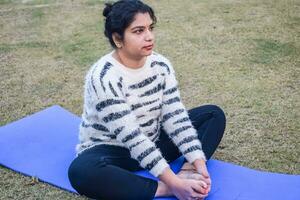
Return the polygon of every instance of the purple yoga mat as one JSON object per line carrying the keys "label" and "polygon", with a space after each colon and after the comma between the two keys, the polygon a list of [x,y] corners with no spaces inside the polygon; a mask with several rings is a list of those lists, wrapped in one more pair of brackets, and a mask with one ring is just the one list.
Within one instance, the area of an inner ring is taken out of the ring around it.
{"label": "purple yoga mat", "polygon": [[[75,146],[78,141],[78,128],[80,121],[79,117],[66,110],[61,107],[56,105],[7,125],[0,127],[0,164],[13,170],[29,176],[34,176],[45,182],[60,188],[77,193],[70,184],[67,175],[67,170],[75,155]],[[206,200],[296,200],[300,199],[300,175],[292,175],[264,172],[247,168],[217,160],[209,160],[207,164],[212,180],[212,189]],[[172,170],[176,173],[179,171],[183,163],[183,156],[171,163]],[[154,179],[157,179],[146,171],[140,171],[135,173],[142,176]],[[158,199],[177,199],[173,197],[167,198],[155,198]]]}

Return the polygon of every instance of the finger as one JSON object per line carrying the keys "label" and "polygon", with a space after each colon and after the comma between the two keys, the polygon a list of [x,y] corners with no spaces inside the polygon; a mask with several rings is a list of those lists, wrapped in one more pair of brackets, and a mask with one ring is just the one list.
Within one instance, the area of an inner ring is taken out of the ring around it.
{"label": "finger", "polygon": [[207,189],[203,187],[202,188],[202,184],[201,186],[200,184],[196,182],[196,183],[192,185],[192,187],[194,190],[195,191],[198,193],[205,194],[207,193]]}
{"label": "finger", "polygon": [[200,186],[193,186],[192,189],[193,187],[193,191],[201,194],[206,194],[206,190]]}
{"label": "finger", "polygon": [[211,187],[208,187],[208,194],[211,190]]}
{"label": "finger", "polygon": [[204,163],[197,166],[197,172],[205,177],[207,177],[208,173],[206,169],[206,165]]}
{"label": "finger", "polygon": [[212,181],[211,183],[211,178],[209,177],[210,178],[205,178],[205,182],[209,185],[211,185]]}
{"label": "finger", "polygon": [[197,198],[201,198],[199,199],[204,198],[208,196],[207,194],[203,194],[195,192],[192,192],[191,196],[193,199]]}
{"label": "finger", "polygon": [[208,188],[208,185],[204,182],[206,181],[200,180],[196,180],[198,185],[206,189]]}
{"label": "finger", "polygon": [[190,174],[189,176],[191,179],[200,180],[204,181],[205,179],[203,175],[196,173],[192,173],[194,174]]}
{"label": "finger", "polygon": [[209,183],[208,186],[206,189],[208,189],[208,193],[211,189],[211,185]]}
{"label": "finger", "polygon": [[200,186],[206,189],[209,189],[207,188],[211,186],[206,183],[204,178],[200,179],[198,179],[197,182]]}
{"label": "finger", "polygon": [[201,193],[205,194],[208,194],[209,192],[209,186],[207,186],[205,182],[201,181],[198,181],[198,185],[202,188],[203,188],[204,191]]}
{"label": "finger", "polygon": [[204,181],[209,185],[211,185],[211,180],[209,175],[207,171],[205,172],[202,170],[201,176],[202,175]]}
{"label": "finger", "polygon": [[196,173],[189,173],[191,174],[187,174],[188,178],[192,179],[201,180],[205,181],[205,182],[210,183],[210,181],[206,181],[207,178],[205,178],[202,174]]}
{"label": "finger", "polygon": [[208,172],[205,164],[201,165],[201,173],[205,178],[209,178],[209,173]]}
{"label": "finger", "polygon": [[203,175],[199,174],[193,174],[192,173],[191,178],[198,180],[201,180],[205,182],[207,185],[211,185],[211,179],[209,178],[205,178]]}
{"label": "finger", "polygon": [[209,187],[204,181],[200,180],[199,181],[198,179],[197,184],[206,189]]}

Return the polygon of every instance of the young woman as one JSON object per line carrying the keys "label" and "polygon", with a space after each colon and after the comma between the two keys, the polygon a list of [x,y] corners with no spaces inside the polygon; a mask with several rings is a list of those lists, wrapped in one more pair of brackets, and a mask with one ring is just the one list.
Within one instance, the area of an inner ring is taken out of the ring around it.
{"label": "young woman", "polygon": [[[102,14],[106,17],[105,24],[105,34],[114,50],[101,58],[93,65],[87,74],[85,82],[84,105],[84,110],[80,127],[80,142],[77,146],[77,156],[69,168],[69,178],[72,185],[80,194],[96,199],[151,199],[158,197],[175,195],[179,199],[204,199],[210,191],[211,181],[205,163],[213,154],[221,140],[225,127],[225,115],[219,107],[212,105],[201,106],[187,111],[181,101],[174,70],[169,60],[157,53],[153,52],[154,42],[154,35],[153,30],[156,20],[153,10],[147,5],[137,0],[121,0],[111,4],[107,4]],[[182,155],[187,160],[182,169],[177,175],[173,173],[168,164]],[[146,169],[160,180],[156,181],[136,175],[131,172]]]}

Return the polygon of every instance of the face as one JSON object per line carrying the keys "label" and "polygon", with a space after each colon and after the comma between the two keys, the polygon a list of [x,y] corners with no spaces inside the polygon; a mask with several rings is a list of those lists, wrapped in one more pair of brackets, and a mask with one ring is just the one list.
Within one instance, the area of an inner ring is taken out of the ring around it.
{"label": "face", "polygon": [[154,25],[152,20],[149,14],[147,13],[137,13],[134,20],[129,27],[127,27],[124,33],[124,38],[122,42],[121,41],[122,48],[119,49],[123,54],[129,57],[137,59],[140,59],[151,54],[154,46],[154,35],[153,31]]}

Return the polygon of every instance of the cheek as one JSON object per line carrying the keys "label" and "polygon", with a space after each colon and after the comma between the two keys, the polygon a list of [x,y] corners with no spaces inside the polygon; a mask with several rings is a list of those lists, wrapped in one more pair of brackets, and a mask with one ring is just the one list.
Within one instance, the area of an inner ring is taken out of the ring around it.
{"label": "cheek", "polygon": [[143,45],[142,41],[143,41],[142,37],[140,37],[135,35],[131,35],[127,37],[125,43],[126,41],[126,46],[131,47],[139,47]]}

